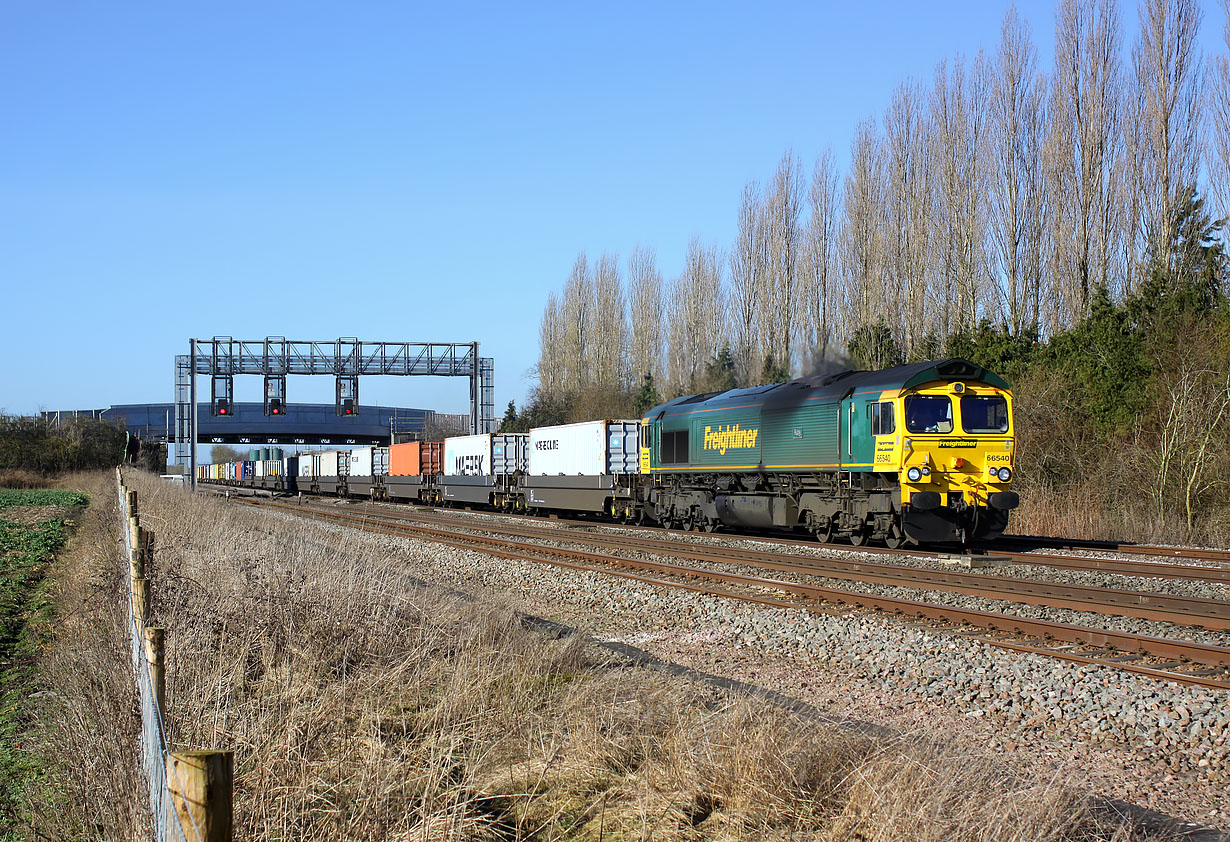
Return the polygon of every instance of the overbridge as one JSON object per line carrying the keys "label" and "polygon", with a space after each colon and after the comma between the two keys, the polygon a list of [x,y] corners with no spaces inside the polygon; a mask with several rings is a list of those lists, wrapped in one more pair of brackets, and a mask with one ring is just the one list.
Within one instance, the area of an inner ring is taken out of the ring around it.
{"label": "overbridge", "polygon": [[[284,417],[274,418],[264,415],[262,403],[255,402],[234,403],[233,417],[213,418],[208,404],[198,404],[198,444],[357,445],[390,443],[392,439],[411,438],[441,431],[462,432],[469,428],[469,416],[462,414],[445,414],[426,409],[361,405],[354,417],[339,425],[333,404],[292,404],[287,406]],[[175,403],[145,403],[113,405],[103,409],[44,411],[42,416],[53,422],[79,416],[95,418],[122,425],[133,435],[147,442],[172,443],[174,439]]]}

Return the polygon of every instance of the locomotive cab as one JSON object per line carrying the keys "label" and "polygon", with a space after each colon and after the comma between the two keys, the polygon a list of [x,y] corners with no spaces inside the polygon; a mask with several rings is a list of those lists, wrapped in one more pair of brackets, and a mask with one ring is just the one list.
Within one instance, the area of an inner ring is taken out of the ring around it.
{"label": "locomotive cab", "polygon": [[888,401],[883,401],[871,420],[876,442],[876,471],[892,470],[899,479],[903,531],[908,538],[921,543],[961,542],[997,538],[1007,526],[1009,512],[1019,504],[1019,496],[1012,490],[1014,445],[1010,391],[990,383],[932,382],[902,391]]}

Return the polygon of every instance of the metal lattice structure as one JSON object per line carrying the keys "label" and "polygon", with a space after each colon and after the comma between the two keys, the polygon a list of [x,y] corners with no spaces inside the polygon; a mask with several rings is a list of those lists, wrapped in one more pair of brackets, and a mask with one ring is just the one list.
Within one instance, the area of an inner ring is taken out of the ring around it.
{"label": "metal lattice structure", "polygon": [[252,341],[235,340],[230,337],[215,337],[209,340],[189,339],[189,353],[175,357],[175,425],[173,462],[187,466],[190,481],[195,485],[196,447],[198,440],[198,420],[197,375],[211,377],[211,390],[220,379],[227,382],[236,375],[257,375],[266,378],[266,396],[271,380],[284,382],[286,375],[328,375],[355,384],[362,375],[421,376],[462,376],[470,378],[470,429],[472,433],[495,432],[496,423],[494,401],[494,359],[479,356],[479,343],[408,343],[364,342],[350,336],[327,342],[290,341],[281,336]]}

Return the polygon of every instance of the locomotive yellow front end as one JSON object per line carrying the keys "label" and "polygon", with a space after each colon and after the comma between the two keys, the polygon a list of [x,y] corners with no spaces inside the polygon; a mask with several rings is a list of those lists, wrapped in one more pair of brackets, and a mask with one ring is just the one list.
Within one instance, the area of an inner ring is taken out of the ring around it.
{"label": "locomotive yellow front end", "polygon": [[930,384],[902,391],[896,401],[903,423],[893,447],[900,478],[903,530],[908,538],[923,544],[996,539],[1006,528],[1010,511],[1019,505],[1019,497],[1013,489],[1015,448],[1011,391],[988,384],[956,381]]}

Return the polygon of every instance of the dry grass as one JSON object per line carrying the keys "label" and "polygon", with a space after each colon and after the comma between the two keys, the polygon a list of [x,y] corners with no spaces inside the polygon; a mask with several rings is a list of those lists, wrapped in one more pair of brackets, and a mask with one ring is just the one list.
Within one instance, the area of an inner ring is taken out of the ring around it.
{"label": "dry grass", "polygon": [[511,606],[462,599],[414,581],[375,539],[308,522],[288,521],[134,477],[145,525],[158,533],[154,621],[167,627],[168,695],[173,737],[182,745],[235,748],[237,839],[551,840],[797,840],[1058,840],[1132,838],[1128,832],[1099,826],[1078,794],[1058,781],[1019,781],[985,758],[954,756],[920,741],[886,741],[853,735],[754,700],[729,695],[632,665],[575,637],[557,640],[527,628]]}
{"label": "dry grass", "polygon": [[128,647],[127,572],[120,567],[117,546],[118,516],[112,471],[64,476],[57,485],[89,493],[91,501],[51,571],[58,617],[53,642],[40,660],[35,722],[23,747],[44,762],[44,780],[26,793],[30,839],[135,839],[142,824],[136,766],[137,721],[134,717],[135,698]]}
{"label": "dry grass", "polygon": [[25,489],[44,488],[48,486],[50,482],[48,478],[38,473],[23,469],[5,469],[0,471],[0,488],[14,488]]}

